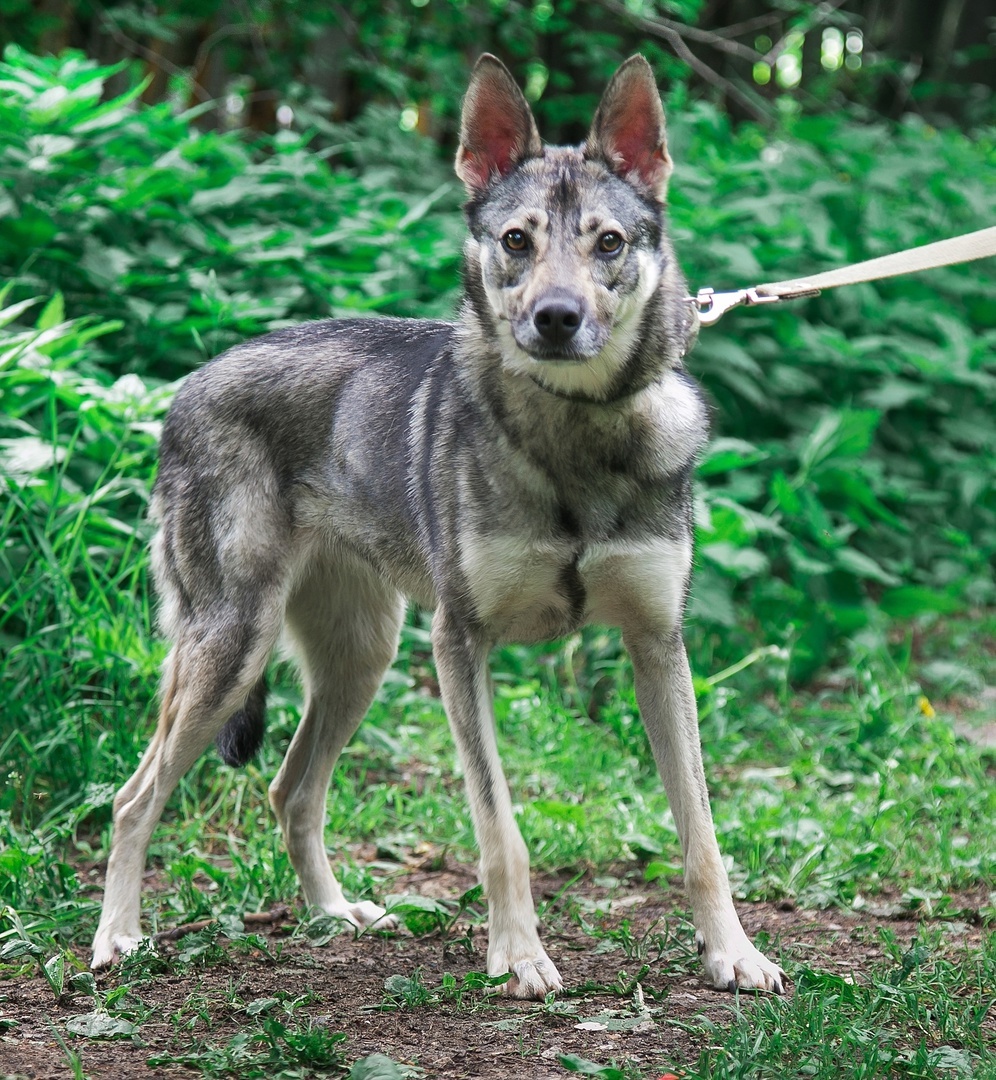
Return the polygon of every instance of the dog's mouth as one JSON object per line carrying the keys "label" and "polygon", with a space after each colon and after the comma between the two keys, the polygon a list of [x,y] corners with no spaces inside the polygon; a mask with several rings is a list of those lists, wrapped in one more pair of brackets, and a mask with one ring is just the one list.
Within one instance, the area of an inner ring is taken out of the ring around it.
{"label": "dog's mouth", "polygon": [[543,362],[583,363],[591,358],[575,346],[564,346],[558,347],[550,345],[538,345],[534,344],[524,349],[532,359]]}
{"label": "dog's mouth", "polygon": [[601,352],[608,334],[598,333],[598,328],[585,322],[576,333],[562,336],[542,335],[536,332],[534,322],[525,320],[520,325],[512,324],[512,336],[518,348],[532,360],[545,364],[558,363],[576,365],[589,362]]}

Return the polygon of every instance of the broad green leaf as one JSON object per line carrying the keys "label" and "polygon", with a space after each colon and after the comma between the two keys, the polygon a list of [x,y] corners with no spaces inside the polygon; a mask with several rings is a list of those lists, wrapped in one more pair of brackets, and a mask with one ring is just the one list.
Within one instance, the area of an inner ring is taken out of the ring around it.
{"label": "broad green leaf", "polygon": [[705,476],[748,467],[764,460],[769,456],[767,452],[744,440],[725,438],[712,440],[698,468],[699,475]]}
{"label": "broad green leaf", "polygon": [[[10,305],[0,310],[0,328],[4,327],[20,318],[20,316],[34,305],[40,302],[40,298],[31,298]],[[9,290],[5,288],[5,293]]]}
{"label": "broad green leaf", "polygon": [[56,998],[62,997],[65,983],[66,958],[64,953],[60,951],[46,962],[43,967],[44,975]]}
{"label": "broad green leaf", "polygon": [[551,800],[536,800],[530,804],[541,815],[555,821],[560,821],[583,828],[587,821],[587,815],[583,806],[576,804],[572,804]]}
{"label": "broad green leaf", "polygon": [[112,1016],[108,1013],[99,1010],[73,1017],[66,1021],[65,1028],[73,1034],[92,1039],[111,1039],[133,1036],[137,1031],[137,1026],[132,1022],[122,1018]]}
{"label": "broad green leaf", "polygon": [[626,1080],[626,1075],[622,1070],[612,1067],[599,1065],[591,1061],[575,1055],[560,1055],[558,1059],[559,1063],[570,1072],[576,1073],[587,1076],[599,1077],[603,1080]]}
{"label": "broad green leaf", "polygon": [[835,558],[837,565],[858,577],[874,580],[889,586],[896,586],[900,583],[896,575],[886,570],[875,560],[861,552],[849,547],[839,549],[835,553]]}
{"label": "broad green leaf", "polygon": [[768,567],[768,560],[763,553],[753,548],[737,548],[727,542],[704,544],[700,550],[700,555],[733,576],[741,579],[755,576],[764,572]]}
{"label": "broad green leaf", "polygon": [[384,904],[388,912],[394,914],[404,914],[412,912],[433,913],[449,917],[451,913],[449,906],[438,900],[417,894],[407,894],[403,895],[389,895],[384,899]]}
{"label": "broad green leaf", "polygon": [[893,617],[906,618],[930,612],[939,612],[945,614],[952,614],[964,606],[955,596],[926,587],[909,585],[892,588],[883,593],[880,602],[881,609]]}
{"label": "broad green leaf", "polygon": [[65,307],[62,292],[56,292],[48,302],[38,318],[36,325],[39,330],[48,330],[62,323],[65,318]]}
{"label": "broad green leaf", "polygon": [[383,1054],[375,1053],[358,1060],[353,1065],[349,1074],[349,1080],[403,1080],[406,1075],[395,1061]]}

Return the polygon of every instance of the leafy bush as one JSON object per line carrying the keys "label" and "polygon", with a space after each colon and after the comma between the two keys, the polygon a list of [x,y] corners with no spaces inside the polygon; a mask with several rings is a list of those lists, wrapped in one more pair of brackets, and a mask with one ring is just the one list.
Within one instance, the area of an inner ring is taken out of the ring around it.
{"label": "leafy bush", "polygon": [[[62,291],[69,311],[117,318],[121,323],[108,364],[117,372],[134,371],[172,379],[242,339],[301,320],[336,313],[437,311],[450,306],[459,246],[454,184],[429,152],[419,154],[415,169],[382,161],[359,176],[329,169],[322,156],[307,150],[308,135],[283,134],[250,142],[235,133],[203,132],[196,127],[197,110],[177,115],[168,105],[136,106],[142,83],[108,101],[101,100],[108,82],[123,66],[99,67],[77,54],[41,59],[10,45],[1,66],[0,124],[6,135],[0,146],[0,272],[34,295]],[[430,214],[439,200],[447,202],[448,214]]]}
{"label": "leafy bush", "polygon": [[[996,550],[996,492],[993,485],[996,394],[996,262],[988,260],[919,275],[831,291],[816,300],[736,312],[702,333],[690,365],[716,399],[718,434],[739,441],[715,443],[703,467],[709,513],[703,517],[696,610],[732,627],[731,580],[767,636],[794,622],[799,674],[823,661],[833,640],[866,624],[876,603],[887,615],[904,616],[993,601],[992,557]],[[671,215],[690,280],[729,289],[812,273],[986,226],[996,198],[996,132],[970,138],[957,130],[934,131],[914,119],[897,126],[855,124],[845,116],[800,120],[777,139],[749,127],[733,133],[711,110],[700,109],[671,123],[678,167]]]}

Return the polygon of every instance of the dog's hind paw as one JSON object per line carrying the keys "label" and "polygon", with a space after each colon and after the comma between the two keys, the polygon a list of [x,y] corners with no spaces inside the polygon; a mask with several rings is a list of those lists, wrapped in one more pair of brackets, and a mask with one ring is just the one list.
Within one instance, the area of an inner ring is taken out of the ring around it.
{"label": "dog's hind paw", "polygon": [[556,967],[541,948],[539,954],[530,958],[506,963],[496,958],[489,966],[489,975],[497,976],[511,972],[511,978],[501,986],[501,992],[513,998],[544,1000],[549,993],[560,991],[563,987],[563,981]]}
{"label": "dog's hind paw", "polygon": [[355,903],[344,902],[340,905],[321,905],[321,909],[329,916],[342,919],[358,930],[364,930],[370,928],[380,930],[396,930],[399,925],[399,919],[395,915],[387,913],[385,909],[374,903],[367,901],[362,901]]}
{"label": "dog's hind paw", "polygon": [[138,948],[142,941],[143,937],[122,933],[98,932],[92,947],[92,958],[90,966],[92,970],[99,970],[109,967],[117,962],[124,956]]}
{"label": "dog's hind paw", "polygon": [[709,983],[716,989],[732,992],[739,990],[758,990],[780,995],[784,994],[787,978],[784,972],[778,965],[771,962],[745,938],[733,947],[720,951],[710,950],[707,943],[697,934],[697,940]]}

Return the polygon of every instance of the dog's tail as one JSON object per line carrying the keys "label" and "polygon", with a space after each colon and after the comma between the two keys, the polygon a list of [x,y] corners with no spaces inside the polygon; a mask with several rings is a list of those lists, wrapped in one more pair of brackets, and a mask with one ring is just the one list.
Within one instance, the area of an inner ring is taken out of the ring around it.
{"label": "dog's tail", "polygon": [[228,720],[216,738],[216,745],[220,755],[226,764],[233,766],[244,766],[258,753],[262,745],[265,729],[265,710],[267,690],[265,675],[256,684],[248,696],[243,707]]}

